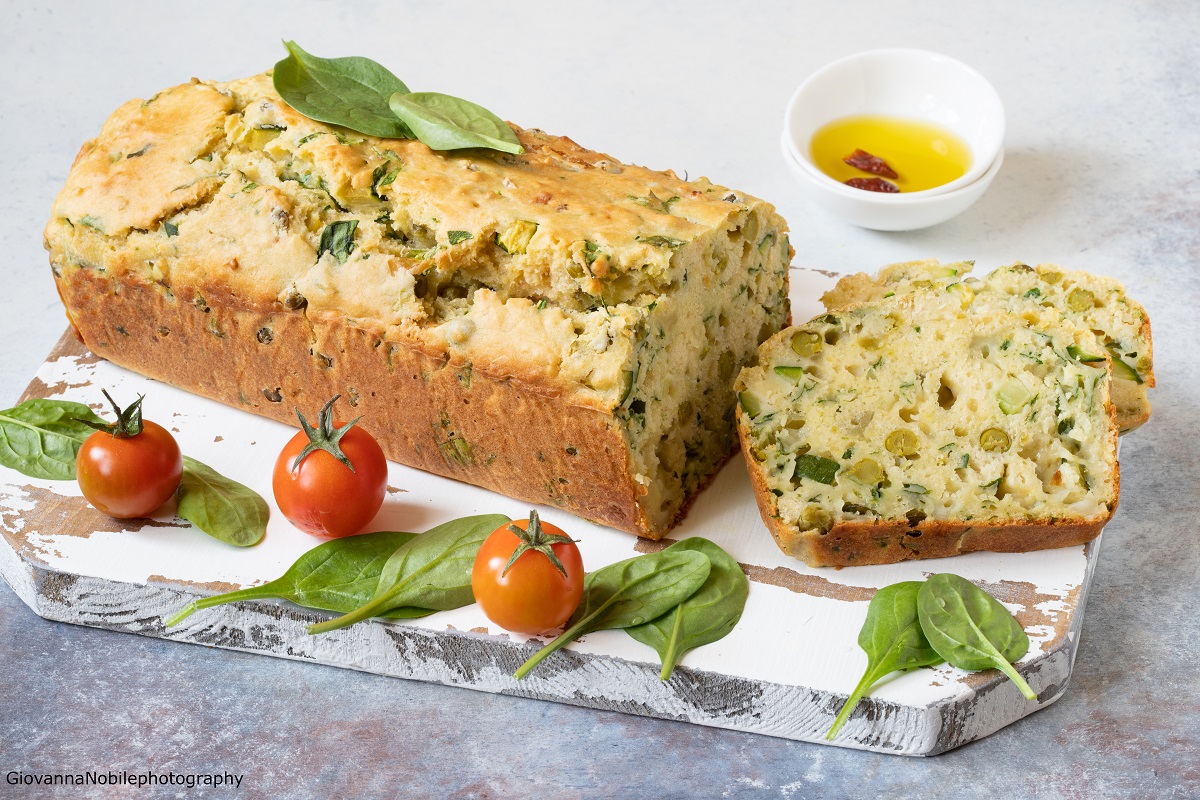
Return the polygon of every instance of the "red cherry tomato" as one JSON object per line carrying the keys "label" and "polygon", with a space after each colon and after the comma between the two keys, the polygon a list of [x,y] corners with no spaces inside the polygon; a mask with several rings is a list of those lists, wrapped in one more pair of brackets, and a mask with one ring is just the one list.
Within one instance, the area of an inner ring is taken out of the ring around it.
{"label": "red cherry tomato", "polygon": [[[475,598],[489,620],[509,631],[531,634],[547,633],[563,625],[579,605],[583,593],[584,571],[578,547],[556,526],[541,522],[533,510],[528,521],[522,520],[499,527],[484,542],[475,560],[472,575],[472,587]],[[511,556],[522,546],[525,551],[508,567]],[[561,571],[546,553],[547,549],[553,553],[562,566]]]}
{"label": "red cherry tomato", "polygon": [[76,469],[78,484],[86,499],[98,510],[110,516],[123,519],[149,516],[169,500],[180,484],[183,468],[181,451],[172,434],[154,422],[141,420],[140,399],[123,412],[114,402],[119,420],[109,429],[96,431],[85,440],[77,456]]}
{"label": "red cherry tomato", "polygon": [[285,445],[276,462],[273,474],[273,492],[281,512],[298,528],[310,534],[325,537],[343,537],[359,533],[375,516],[383,503],[387,482],[387,465],[382,449],[371,434],[351,423],[342,427],[335,423],[331,415],[336,396],[321,410],[318,427],[314,428],[297,412],[304,430],[297,434]]}

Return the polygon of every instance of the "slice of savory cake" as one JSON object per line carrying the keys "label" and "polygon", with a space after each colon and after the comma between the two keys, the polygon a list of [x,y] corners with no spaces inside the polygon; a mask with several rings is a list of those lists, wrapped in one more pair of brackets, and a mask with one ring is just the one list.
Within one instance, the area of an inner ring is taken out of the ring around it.
{"label": "slice of savory cake", "polygon": [[974,262],[942,264],[935,260],[891,264],[874,277],[860,273],[843,278],[821,299],[829,311],[837,311],[857,303],[885,299],[913,291],[948,290],[973,298],[972,308],[986,310],[1005,309],[1019,314],[1033,307],[1053,309],[1062,319],[1094,331],[1111,358],[1113,374],[1112,396],[1121,433],[1133,430],[1148,420],[1151,410],[1146,391],[1155,385],[1150,320],[1143,306],[1126,296],[1123,286],[1114,279],[1078,271],[1067,271],[1053,264],[1041,264],[1035,268],[1019,263],[997,269],[982,279],[968,277]]}
{"label": "slice of savory cake", "polygon": [[952,292],[913,292],[885,301],[858,305],[782,331],[760,347],[759,364],[740,373],[738,429],[762,516],[782,550],[813,566],[877,564],[985,550],[1026,551],[1083,543],[1096,536],[1117,506],[1119,477],[1107,355],[1091,331],[1059,323],[1056,312],[965,311],[961,297]]}

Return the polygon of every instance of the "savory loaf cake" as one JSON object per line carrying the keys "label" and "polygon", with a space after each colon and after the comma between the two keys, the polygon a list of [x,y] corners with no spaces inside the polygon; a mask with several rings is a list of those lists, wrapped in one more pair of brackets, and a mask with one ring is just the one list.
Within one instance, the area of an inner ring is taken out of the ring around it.
{"label": "savory loaf cake", "polygon": [[1053,309],[1062,319],[1095,332],[1110,355],[1113,372],[1112,396],[1121,433],[1131,431],[1148,420],[1151,410],[1146,391],[1155,385],[1150,320],[1143,306],[1126,296],[1123,286],[1116,280],[1079,271],[1066,271],[1053,264],[1041,264],[1035,268],[1019,263],[997,269],[982,279],[968,277],[974,262],[940,264],[936,259],[892,264],[874,277],[861,273],[844,277],[821,298],[827,309],[834,312],[854,304],[922,290],[959,291],[972,295],[974,309],[1006,309],[1018,314],[1033,307]]}
{"label": "savory loaf cake", "polygon": [[312,413],[337,393],[345,416],[359,416],[393,460],[538,503],[555,504],[589,519],[656,539],[665,533],[734,448],[732,382],[759,344],[788,322],[787,273],[790,256],[785,224],[768,203],[718,185],[633,166],[540,131],[516,129],[525,155],[483,150],[434,151],[416,140],[380,140],[306,119],[279,99],[267,74],[228,83],[194,81],[121,106],[80,152],[44,231],[53,273],[72,324],[93,352],[129,368],[246,410],[294,424],[294,407]]}
{"label": "savory loaf cake", "polygon": [[1096,536],[1117,506],[1119,479],[1107,357],[1090,331],[1056,323],[1054,313],[1017,315],[1002,310],[966,312],[955,293],[915,292],[887,301],[857,305],[780,332],[761,347],[759,363],[740,373],[738,429],[762,516],[782,550],[814,566],[846,566],[955,555],[976,550],[1025,551],[1082,543]]}

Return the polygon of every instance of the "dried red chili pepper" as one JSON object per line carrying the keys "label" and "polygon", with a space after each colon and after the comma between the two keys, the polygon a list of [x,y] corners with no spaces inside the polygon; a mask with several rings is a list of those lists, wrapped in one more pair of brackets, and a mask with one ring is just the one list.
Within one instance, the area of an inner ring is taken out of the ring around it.
{"label": "dried red chili pepper", "polygon": [[843,159],[845,163],[860,170],[894,180],[898,178],[898,174],[882,159],[861,149],[856,149],[853,153]]}
{"label": "dried red chili pepper", "polygon": [[854,188],[870,191],[884,193],[897,193],[901,190],[894,184],[881,178],[854,178],[844,181],[845,184]]}

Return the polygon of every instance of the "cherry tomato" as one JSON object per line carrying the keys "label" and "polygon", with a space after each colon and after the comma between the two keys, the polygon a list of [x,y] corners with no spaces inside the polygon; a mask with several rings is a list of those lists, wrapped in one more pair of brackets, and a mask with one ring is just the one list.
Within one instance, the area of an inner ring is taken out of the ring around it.
{"label": "cherry tomato", "polygon": [[298,528],[310,534],[325,537],[345,537],[361,532],[379,511],[386,493],[387,467],[383,451],[372,435],[356,425],[357,420],[343,426],[334,422],[332,411],[336,396],[320,412],[318,426],[314,429],[297,410],[303,430],[286,443],[276,462],[273,474],[273,492],[281,512]]}
{"label": "cherry tomato", "polygon": [[[531,511],[530,518],[501,526],[488,536],[481,547],[473,566],[472,587],[475,598],[489,620],[509,631],[531,634],[547,633],[563,625],[579,605],[583,593],[584,571],[581,557],[576,544],[557,527],[539,520],[536,511]],[[513,555],[520,548],[521,554],[509,565]],[[555,564],[548,553],[552,553],[559,563]]]}
{"label": "cherry tomato", "polygon": [[110,516],[123,519],[149,516],[169,500],[180,484],[183,466],[180,448],[171,433],[156,423],[141,419],[141,397],[124,412],[114,403],[119,422],[99,430],[84,441],[77,456],[76,469],[78,484],[86,499],[98,510]]}

